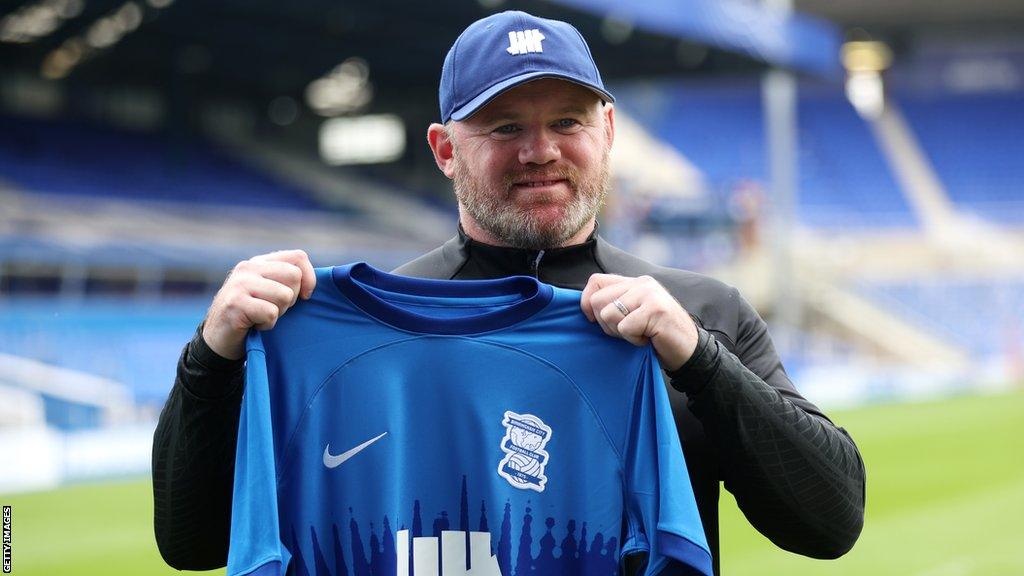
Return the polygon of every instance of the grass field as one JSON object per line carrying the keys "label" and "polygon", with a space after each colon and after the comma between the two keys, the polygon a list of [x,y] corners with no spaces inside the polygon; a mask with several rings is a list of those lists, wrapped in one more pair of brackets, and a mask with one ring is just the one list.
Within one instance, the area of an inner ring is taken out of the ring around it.
{"label": "grass field", "polygon": [[[868,509],[864,532],[855,549],[838,561],[819,561],[802,558],[777,549],[748,525],[727,494],[722,501],[723,573],[729,575],[790,575],[795,574],[937,576],[1024,576],[1024,391],[994,396],[959,398],[930,403],[873,407],[831,415],[849,430],[859,444],[868,468]],[[163,564],[153,542],[151,488],[148,480],[75,486],[52,492],[0,497],[0,501],[13,506],[13,574],[29,576],[95,575],[124,576],[178,574]]]}

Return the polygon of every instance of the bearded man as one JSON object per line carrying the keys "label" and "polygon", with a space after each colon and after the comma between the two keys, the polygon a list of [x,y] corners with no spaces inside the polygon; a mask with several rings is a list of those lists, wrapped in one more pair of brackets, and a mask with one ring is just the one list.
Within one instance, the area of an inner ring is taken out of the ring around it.
{"label": "bearded man", "polygon": [[[609,155],[615,137],[614,97],[606,90],[584,39],[572,25],[519,12],[502,12],[475,22],[460,35],[444,60],[440,88],[441,121],[428,127],[427,139],[439,169],[453,181],[459,209],[459,234],[442,246],[394,271],[399,274],[434,279],[490,279],[525,274],[555,286],[582,290],[581,311],[607,333],[636,345],[652,345],[668,378],[672,406],[699,512],[718,574],[718,496],[722,481],[752,524],[782,549],[817,558],[836,558],[852,548],[863,525],[865,472],[860,454],[850,437],[797,392],[784,370],[763,320],[733,287],[692,272],[656,266],[611,246],[598,235],[597,216],[610,187]],[[156,536],[164,560],[179,569],[212,569],[226,564],[235,448],[243,380],[244,340],[249,328],[268,329],[299,299],[311,296],[316,276],[306,254],[296,250],[262,255],[237,264],[214,299],[205,320],[181,356],[177,378],[155,435],[153,469]]]}

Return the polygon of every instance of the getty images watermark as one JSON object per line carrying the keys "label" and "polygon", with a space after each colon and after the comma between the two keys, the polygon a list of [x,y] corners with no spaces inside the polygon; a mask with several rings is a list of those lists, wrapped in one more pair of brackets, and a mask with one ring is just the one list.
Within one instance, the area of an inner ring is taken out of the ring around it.
{"label": "getty images watermark", "polygon": [[11,573],[12,558],[11,543],[12,539],[11,534],[12,508],[8,505],[2,506],[2,532],[3,554],[3,573],[7,574]]}

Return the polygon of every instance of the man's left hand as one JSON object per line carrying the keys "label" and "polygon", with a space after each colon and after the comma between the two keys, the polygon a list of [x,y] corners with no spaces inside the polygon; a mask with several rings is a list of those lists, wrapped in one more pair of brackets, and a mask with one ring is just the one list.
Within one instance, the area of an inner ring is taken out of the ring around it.
{"label": "man's left hand", "polygon": [[605,333],[622,338],[638,347],[651,343],[663,368],[671,372],[678,369],[694,354],[698,340],[697,329],[691,317],[678,301],[659,283],[649,275],[634,278],[608,274],[593,274],[582,292],[581,307],[588,320],[599,323]]}

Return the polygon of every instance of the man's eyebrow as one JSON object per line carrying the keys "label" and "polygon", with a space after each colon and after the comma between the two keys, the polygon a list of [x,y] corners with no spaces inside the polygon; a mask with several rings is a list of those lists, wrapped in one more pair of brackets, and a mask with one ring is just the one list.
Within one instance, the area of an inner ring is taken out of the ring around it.
{"label": "man's eyebrow", "polygon": [[490,123],[501,120],[504,121],[513,121],[518,120],[520,116],[510,109],[500,109],[489,110],[480,115],[480,118],[485,122]]}
{"label": "man's eyebrow", "polygon": [[580,105],[572,104],[559,109],[558,113],[563,114],[586,115],[590,114],[590,110],[586,107]]}

